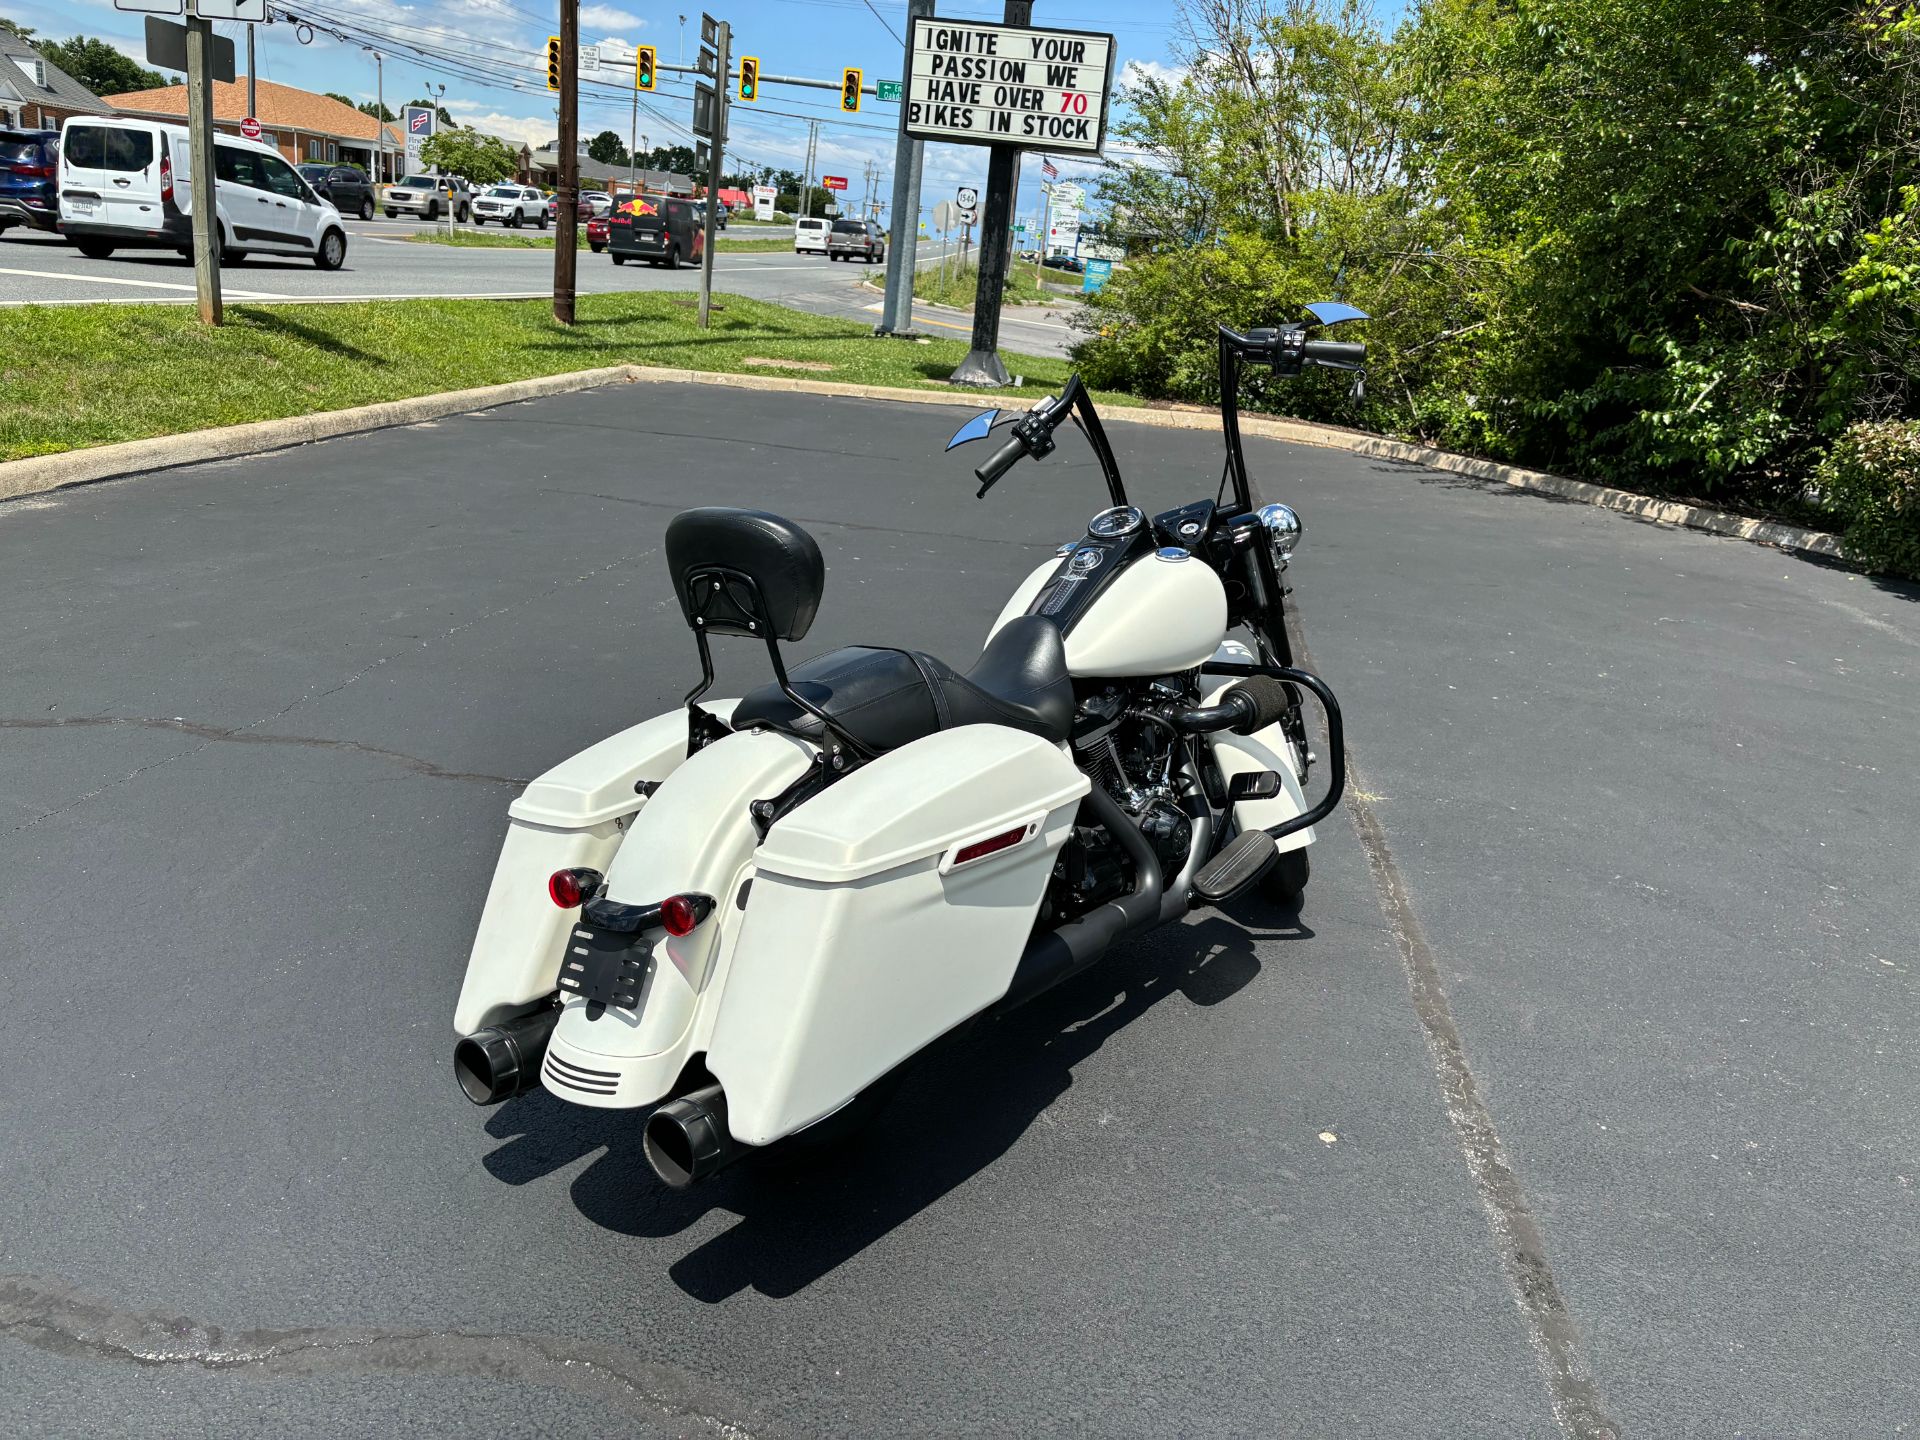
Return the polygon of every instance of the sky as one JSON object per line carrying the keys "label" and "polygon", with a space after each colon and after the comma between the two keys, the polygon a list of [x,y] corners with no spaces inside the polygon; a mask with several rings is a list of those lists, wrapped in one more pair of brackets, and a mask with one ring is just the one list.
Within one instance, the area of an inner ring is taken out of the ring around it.
{"label": "sky", "polygon": [[[432,5],[380,0],[273,0],[312,25],[311,43],[301,44],[297,27],[284,21],[257,28],[259,78],[371,101],[376,91],[374,58],[360,47],[369,33],[386,38],[383,97],[391,110],[444,82],[446,107],[457,121],[537,146],[556,135],[555,98],[544,86],[544,39],[559,29],[553,0],[436,0]],[[901,74],[906,5],[898,0],[722,0],[738,53],[757,55],[764,73],[837,79],[844,66],[862,67],[868,83]],[[808,115],[821,119],[817,173],[847,176],[857,192],[868,159],[892,173],[898,106],[865,96],[859,116],[840,117],[835,92],[766,85],[760,104],[734,104],[727,163],[799,170],[805,154]],[[1129,65],[1167,74],[1174,64],[1175,20],[1167,0],[1036,0],[1033,24],[1111,33],[1116,37],[1116,90]],[[693,62],[702,13],[628,0],[581,0],[581,38],[625,57],[639,43],[654,45],[662,63]],[[111,0],[0,0],[0,12],[52,39],[80,33],[106,40],[144,63],[142,16],[114,10]],[[984,187],[989,152],[982,146],[928,144],[922,205],[928,208],[967,184]],[[645,100],[638,127],[651,144],[690,143],[689,79],[662,74],[659,91]],[[582,86],[581,131],[587,137],[609,128],[627,137],[631,113],[631,68],[623,65],[605,73],[608,84]],[[943,0],[937,13],[948,18],[1000,19],[1002,7],[979,0]],[[1039,161],[1031,155],[1023,167],[1018,214],[1038,210]],[[1099,165],[1055,155],[1063,179],[1091,181]],[[458,65],[409,53],[402,42],[468,57]],[[215,28],[233,38],[244,69],[244,26],[222,23]],[[357,33],[344,44],[328,27]]]}

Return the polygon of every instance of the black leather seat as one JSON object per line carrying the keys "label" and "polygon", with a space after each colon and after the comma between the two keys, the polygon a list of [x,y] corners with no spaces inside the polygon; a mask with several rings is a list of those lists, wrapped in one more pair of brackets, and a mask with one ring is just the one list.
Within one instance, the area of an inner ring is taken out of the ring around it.
{"label": "black leather seat", "polygon": [[[1039,616],[1020,616],[991,638],[975,667],[963,676],[932,656],[902,650],[850,647],[818,656],[790,670],[793,688],[871,750],[892,750],[940,729],[980,723],[1006,725],[1058,743],[1069,738],[1075,702],[1062,638],[1052,620]],[[752,690],[735,708],[730,723],[735,730],[765,727],[817,741],[823,729],[820,720],[793,703],[775,684]]]}

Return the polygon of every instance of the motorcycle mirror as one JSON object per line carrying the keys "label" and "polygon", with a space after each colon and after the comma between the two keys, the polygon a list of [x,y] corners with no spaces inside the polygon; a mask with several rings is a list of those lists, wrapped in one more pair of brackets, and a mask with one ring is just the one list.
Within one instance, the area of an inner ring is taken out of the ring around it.
{"label": "motorcycle mirror", "polygon": [[1356,372],[1350,392],[1350,398],[1356,402],[1364,400],[1365,395],[1364,372]]}
{"label": "motorcycle mirror", "polygon": [[1305,307],[1320,324],[1329,326],[1356,320],[1366,320],[1371,318],[1367,313],[1342,302],[1327,301],[1309,303]]}
{"label": "motorcycle mirror", "polygon": [[978,414],[970,419],[957,430],[944,448],[948,451],[964,443],[987,437],[993,428],[1000,414],[999,409],[989,409]]}

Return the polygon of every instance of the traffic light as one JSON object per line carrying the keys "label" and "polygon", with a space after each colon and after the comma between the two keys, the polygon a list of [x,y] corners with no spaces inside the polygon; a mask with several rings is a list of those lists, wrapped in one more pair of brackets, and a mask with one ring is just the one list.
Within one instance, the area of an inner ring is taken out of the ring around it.
{"label": "traffic light", "polygon": [[741,100],[751,102],[757,100],[757,95],[759,60],[755,57],[743,56],[740,61],[739,84],[738,94]]}
{"label": "traffic light", "polygon": [[859,111],[863,73],[859,68],[844,68],[841,104],[843,112],[854,113]]}
{"label": "traffic light", "polygon": [[636,50],[635,71],[635,89],[650,92],[655,89],[656,73],[656,49],[651,46],[637,46]]}
{"label": "traffic light", "polygon": [[558,36],[549,36],[547,43],[547,81],[549,89],[556,92],[561,90],[561,43]]}

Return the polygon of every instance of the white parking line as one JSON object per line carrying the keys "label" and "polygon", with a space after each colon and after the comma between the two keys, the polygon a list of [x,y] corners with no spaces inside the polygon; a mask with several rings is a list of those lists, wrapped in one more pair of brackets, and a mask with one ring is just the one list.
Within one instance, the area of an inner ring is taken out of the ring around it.
{"label": "white parking line", "polygon": [[[96,284],[151,288],[192,293],[196,291],[195,285],[172,282],[162,282],[60,272],[50,272],[0,267],[0,274],[70,281],[85,284]],[[236,298],[253,299],[276,299],[293,298],[270,292],[258,292],[227,289],[223,285],[223,294]]]}

